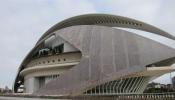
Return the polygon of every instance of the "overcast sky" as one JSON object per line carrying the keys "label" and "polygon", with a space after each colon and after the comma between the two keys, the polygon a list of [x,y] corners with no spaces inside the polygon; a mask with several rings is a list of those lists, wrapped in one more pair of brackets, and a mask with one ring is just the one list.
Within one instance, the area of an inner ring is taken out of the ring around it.
{"label": "overcast sky", "polygon": [[[175,35],[175,0],[1,0],[0,5],[0,87],[4,87],[6,85],[11,88],[16,75],[17,70],[20,64],[26,55],[43,33],[52,26],[62,20],[76,15],[91,13],[104,13],[117,15],[124,16],[136,19],[151,24],[168,32]],[[157,81],[163,83],[169,83],[170,81],[168,75],[164,75],[164,76],[156,80]]]}

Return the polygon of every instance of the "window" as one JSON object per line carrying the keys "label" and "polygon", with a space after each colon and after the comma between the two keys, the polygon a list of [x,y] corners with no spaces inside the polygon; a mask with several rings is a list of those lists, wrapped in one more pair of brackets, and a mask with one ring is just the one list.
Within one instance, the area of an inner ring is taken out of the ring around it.
{"label": "window", "polygon": [[39,77],[39,88],[43,87],[45,84],[45,77]]}
{"label": "window", "polygon": [[64,49],[64,44],[63,43],[61,44],[60,45],[55,47],[54,50],[55,53],[63,53]]}

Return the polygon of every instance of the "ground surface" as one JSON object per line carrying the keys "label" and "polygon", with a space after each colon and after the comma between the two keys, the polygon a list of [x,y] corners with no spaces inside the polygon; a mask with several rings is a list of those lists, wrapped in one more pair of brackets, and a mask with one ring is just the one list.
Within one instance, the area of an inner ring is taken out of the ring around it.
{"label": "ground surface", "polygon": [[[27,98],[15,97],[0,97],[0,100],[61,100],[59,99],[45,99],[33,98]],[[67,100],[65,99],[60,99],[63,100]]]}

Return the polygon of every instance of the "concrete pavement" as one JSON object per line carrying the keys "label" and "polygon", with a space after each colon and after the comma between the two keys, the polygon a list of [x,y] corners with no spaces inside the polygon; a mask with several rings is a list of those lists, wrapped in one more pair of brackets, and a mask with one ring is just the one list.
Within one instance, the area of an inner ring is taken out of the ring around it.
{"label": "concrete pavement", "polygon": [[31,98],[17,97],[0,97],[0,100],[68,100],[66,99],[51,99],[37,98]]}

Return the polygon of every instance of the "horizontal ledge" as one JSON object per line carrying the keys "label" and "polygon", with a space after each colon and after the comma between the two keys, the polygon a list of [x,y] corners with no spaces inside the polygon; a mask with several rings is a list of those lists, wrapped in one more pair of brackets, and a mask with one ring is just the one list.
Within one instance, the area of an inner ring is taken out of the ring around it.
{"label": "horizontal ledge", "polygon": [[142,71],[138,72],[128,75],[127,76],[127,77],[132,76],[132,77],[143,76],[158,76],[168,73],[175,71],[175,67],[169,66],[164,66],[160,67],[148,67],[147,70]]}
{"label": "horizontal ledge", "polygon": [[52,69],[63,69],[68,66],[71,66],[76,65],[80,62],[73,62],[69,63],[59,64],[48,65],[44,65],[40,66],[30,67],[26,68],[20,72],[20,76],[23,76],[29,73],[31,73],[37,71],[45,70]]}

